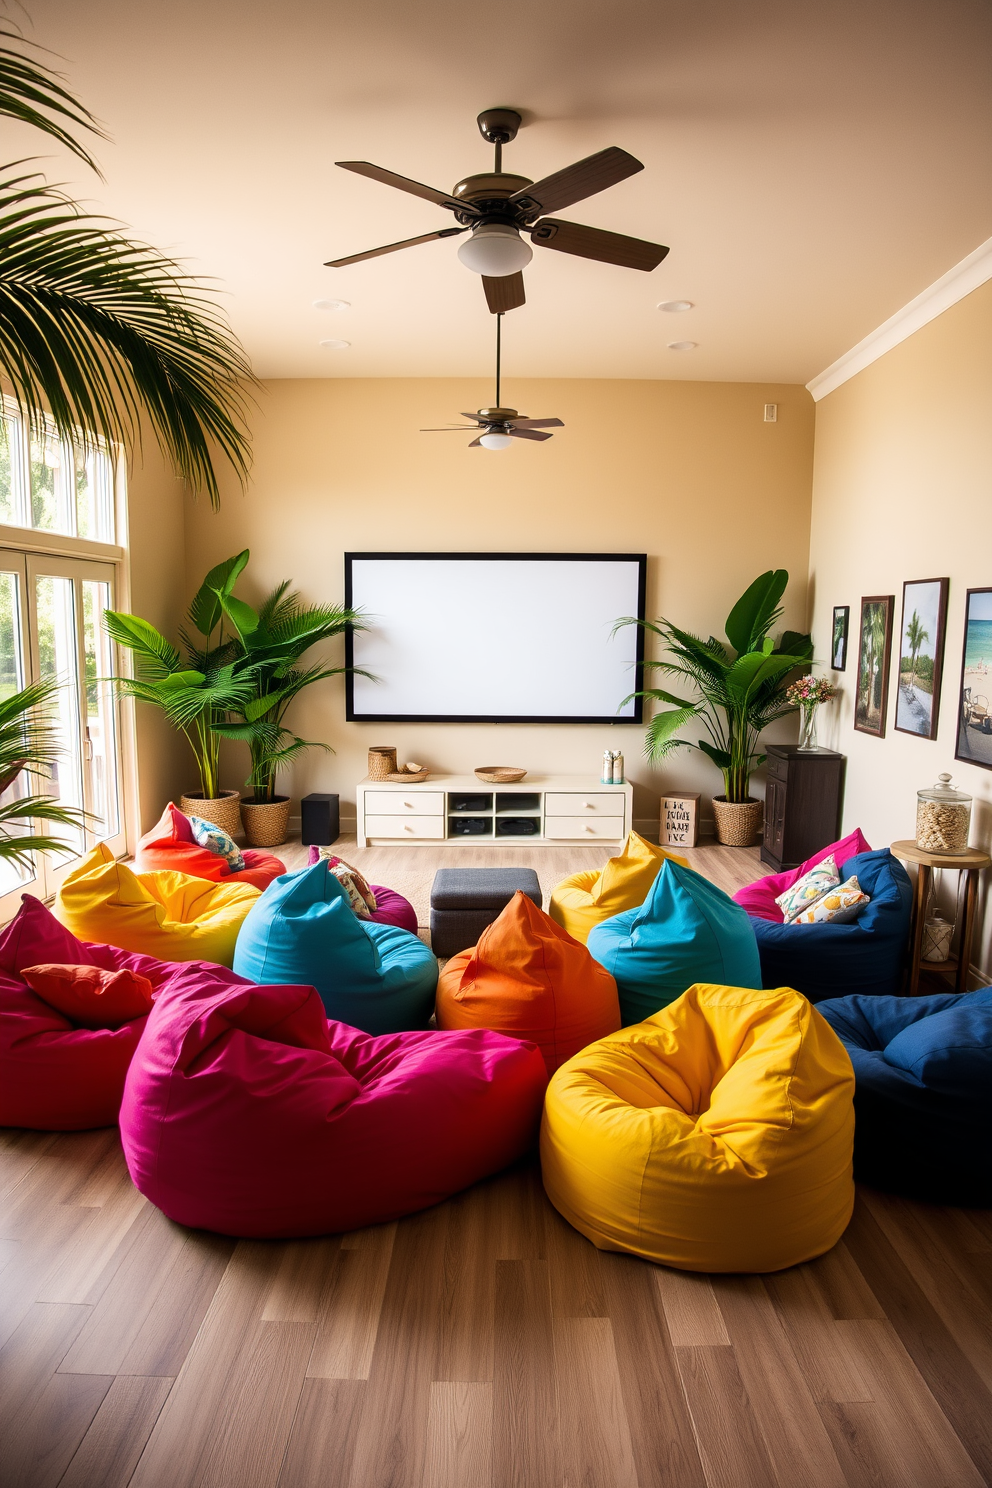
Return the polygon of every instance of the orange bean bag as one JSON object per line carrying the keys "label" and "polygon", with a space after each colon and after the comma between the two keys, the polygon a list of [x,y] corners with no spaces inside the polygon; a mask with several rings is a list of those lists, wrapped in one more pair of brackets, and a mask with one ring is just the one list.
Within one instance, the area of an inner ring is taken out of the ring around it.
{"label": "orange bean bag", "polygon": [[555,923],[520,890],[482,935],[477,946],[451,958],[439,977],[435,1019],[440,1029],[486,1028],[537,1043],[550,1074],[580,1050],[620,1028],[620,1014],[616,984],[612,976],[592,958],[588,951]]}
{"label": "orange bean bag", "polygon": [[170,801],[157,824],[140,839],[135,855],[134,870],[139,873],[173,871],[214,882],[245,883],[262,890],[286,871],[285,864],[271,853],[249,849],[243,851],[244,869],[232,873],[225,858],[196,842],[188,817]]}

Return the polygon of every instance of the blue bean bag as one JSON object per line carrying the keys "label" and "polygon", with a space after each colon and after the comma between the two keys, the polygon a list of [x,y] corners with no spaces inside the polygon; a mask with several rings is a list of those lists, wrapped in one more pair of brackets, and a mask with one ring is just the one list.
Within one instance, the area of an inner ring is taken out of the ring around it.
{"label": "blue bean bag", "polygon": [[643,905],[600,922],[590,930],[587,945],[592,956],[611,973],[617,982],[623,1026],[639,1023],[670,1004],[696,982],[758,989],[761,973],[752,923],[746,913],[708,879],[669,858],[662,865]]}
{"label": "blue bean bag", "polygon": [[854,921],[843,924],[824,923],[792,925],[751,918],[761,962],[762,986],[767,989],[788,986],[803,993],[812,1002],[858,993],[893,995],[899,992],[910,929],[912,888],[907,872],[887,848],[857,854],[838,866],[842,882],[854,875],[871,902]]}
{"label": "blue bean bag", "polygon": [[917,998],[854,996],[819,1003],[818,1010],[847,1047],[855,1073],[855,1178],[875,1186],[928,1202],[992,1207],[992,988],[973,993],[937,995]]}
{"label": "blue bean bag", "polygon": [[398,927],[362,920],[352,912],[346,893],[324,859],[309,867],[277,878],[253,905],[238,934],[233,966],[239,975],[259,984],[308,984],[316,987],[329,1017],[374,1035],[424,1028],[433,1012],[438,970],[434,955],[416,936]]}

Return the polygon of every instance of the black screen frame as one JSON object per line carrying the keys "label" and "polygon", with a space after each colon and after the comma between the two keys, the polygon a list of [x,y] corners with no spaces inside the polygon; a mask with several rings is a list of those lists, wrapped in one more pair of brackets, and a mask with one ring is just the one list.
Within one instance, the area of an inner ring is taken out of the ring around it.
{"label": "black screen frame", "polygon": [[[346,722],[416,723],[460,723],[573,724],[639,726],[643,724],[643,698],[636,696],[633,715],[623,718],[593,715],[409,714],[356,712],[354,704],[354,628],[348,625],[345,632],[346,694]],[[547,562],[551,561],[636,563],[638,568],[637,620],[645,620],[647,555],[628,553],[494,552],[345,552],[345,608],[353,608],[353,565],[355,561],[390,560]],[[636,626],[636,656],[632,692],[640,694],[644,684],[644,628]]]}

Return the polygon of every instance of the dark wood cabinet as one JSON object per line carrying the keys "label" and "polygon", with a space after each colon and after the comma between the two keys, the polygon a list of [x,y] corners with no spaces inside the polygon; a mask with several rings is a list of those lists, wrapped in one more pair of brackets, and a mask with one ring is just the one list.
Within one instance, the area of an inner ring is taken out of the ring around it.
{"label": "dark wood cabinet", "polygon": [[767,749],[767,778],[761,860],[778,871],[796,866],[839,837],[845,756],[833,750],[800,751],[795,746],[769,745]]}

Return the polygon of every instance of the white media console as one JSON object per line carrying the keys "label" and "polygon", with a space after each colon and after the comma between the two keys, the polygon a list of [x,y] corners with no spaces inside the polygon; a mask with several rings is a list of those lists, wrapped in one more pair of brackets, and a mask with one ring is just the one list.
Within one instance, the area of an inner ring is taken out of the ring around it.
{"label": "white media console", "polygon": [[604,785],[593,777],[529,775],[517,784],[490,785],[473,775],[437,776],[412,784],[365,780],[357,786],[357,846],[372,844],[502,844],[507,846],[580,844],[601,841],[615,844],[624,840],[631,828],[632,788],[629,784]]}

